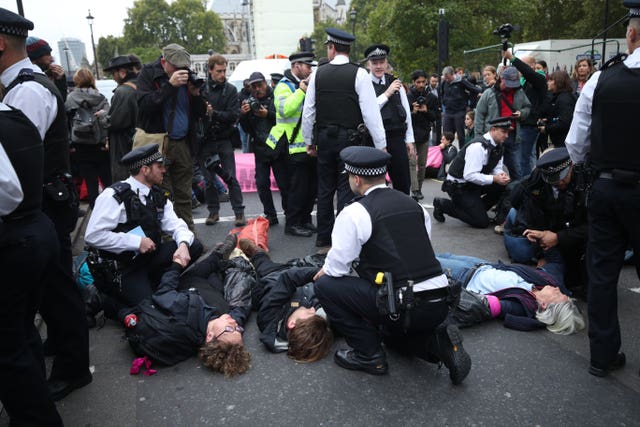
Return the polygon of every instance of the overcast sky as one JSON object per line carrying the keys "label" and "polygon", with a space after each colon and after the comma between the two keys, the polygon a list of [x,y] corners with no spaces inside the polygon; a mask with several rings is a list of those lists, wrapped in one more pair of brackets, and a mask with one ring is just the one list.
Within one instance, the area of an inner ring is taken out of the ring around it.
{"label": "overcast sky", "polygon": [[[94,17],[93,26],[94,38],[97,45],[100,36],[122,36],[123,21],[127,15],[127,8],[131,8],[135,0],[22,0],[25,17],[33,22],[35,29],[28,34],[44,39],[51,45],[56,62],[60,63],[60,58],[57,46],[57,41],[64,37],[71,37],[80,39],[85,43],[87,57],[92,63],[93,57],[91,46],[91,34],[86,17],[89,9]],[[0,0],[0,7],[18,13],[17,0]]]}

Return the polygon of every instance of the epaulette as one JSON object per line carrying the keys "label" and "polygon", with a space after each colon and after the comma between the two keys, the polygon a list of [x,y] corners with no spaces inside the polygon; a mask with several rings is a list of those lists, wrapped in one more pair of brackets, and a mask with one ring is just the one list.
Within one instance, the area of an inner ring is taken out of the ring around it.
{"label": "epaulette", "polygon": [[124,199],[123,196],[129,191],[131,191],[131,185],[123,181],[120,181],[115,183],[111,185],[111,187],[114,191],[114,195],[113,196],[115,200],[119,203],[123,203]]}

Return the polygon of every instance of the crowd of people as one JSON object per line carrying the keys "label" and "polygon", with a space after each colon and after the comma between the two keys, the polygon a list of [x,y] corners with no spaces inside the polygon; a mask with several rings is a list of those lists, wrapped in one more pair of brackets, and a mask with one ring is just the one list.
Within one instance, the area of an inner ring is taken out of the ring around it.
{"label": "crowd of people", "polygon": [[[64,70],[54,64],[48,42],[28,35],[34,23],[0,8],[0,183],[0,263],[9,276],[0,287],[0,324],[8,337],[0,348],[0,399],[14,424],[62,425],[54,403],[90,382],[88,329],[99,312],[124,326],[131,348],[140,356],[169,366],[197,353],[205,366],[231,377],[249,369],[251,359],[241,337],[251,312],[256,310],[261,342],[272,352],[286,352],[295,361],[312,362],[328,355],[336,332],[349,346],[335,351],[334,360],[340,367],[380,375],[388,373],[386,347],[447,367],[452,384],[463,383],[473,365],[459,328],[500,317],[507,327],[523,330],[542,328],[565,335],[586,327],[573,295],[587,297],[591,353],[589,373],[601,377],[625,365],[617,316],[617,279],[626,250],[640,251],[638,228],[630,214],[637,207],[640,166],[631,145],[633,116],[639,97],[640,4],[632,4],[627,24],[628,57],[605,65],[595,74],[590,60],[578,60],[572,76],[561,70],[547,74],[545,62],[502,51],[506,66],[483,68],[481,86],[461,70],[446,65],[440,75],[414,70],[409,87],[392,74],[390,46],[375,43],[364,50],[366,69],[349,61],[354,36],[337,28],[327,28],[327,57],[315,63],[312,51],[291,54],[291,66],[270,85],[259,69],[252,73],[240,92],[226,80],[227,60],[219,54],[209,56],[207,79],[199,79],[190,69],[190,55],[180,44],[168,44],[156,61],[143,65],[135,55],[114,56],[105,68],[118,84],[110,104],[97,90],[92,72],[82,68],[73,75],[74,90],[68,91]],[[287,236],[316,237],[317,254],[287,263],[273,262],[260,243],[231,234],[200,261],[204,247],[196,237],[192,211],[194,176],[203,175],[209,227],[220,221],[221,195],[216,180],[222,179],[238,228],[247,224],[242,192],[236,177],[234,148],[239,146],[241,128],[255,157],[255,184],[270,227],[280,223],[270,188],[272,171],[280,192]],[[443,224],[448,215],[480,229],[492,224],[503,237],[511,265],[457,254],[435,254],[431,240],[431,217]],[[86,181],[90,214],[86,230],[87,264],[93,284],[91,294],[81,293],[73,273],[70,235],[80,214],[74,171]],[[420,203],[425,176],[440,179],[449,198],[435,197],[432,215]],[[48,327],[44,345],[32,320],[38,311]],[[48,379],[44,365],[44,355],[55,357]],[[9,286],[19,272],[20,289]],[[317,226],[310,214],[317,203]]]}

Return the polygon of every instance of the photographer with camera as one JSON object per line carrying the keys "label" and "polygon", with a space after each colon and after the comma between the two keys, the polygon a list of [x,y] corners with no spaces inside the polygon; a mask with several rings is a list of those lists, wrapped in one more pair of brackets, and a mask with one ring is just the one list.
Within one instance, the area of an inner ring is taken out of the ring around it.
{"label": "photographer with camera", "polygon": [[270,172],[272,169],[280,192],[282,207],[286,214],[288,185],[287,170],[287,164],[288,148],[282,144],[277,144],[272,146],[268,144],[271,129],[276,123],[276,115],[272,88],[268,85],[263,74],[259,72],[253,72],[248,80],[251,87],[251,96],[243,101],[240,108],[240,123],[248,134],[248,140],[249,146],[255,157],[255,173],[256,185],[259,197],[264,209],[264,214],[271,226],[279,223],[271,192]]}
{"label": "photographer with camera", "polygon": [[459,141],[464,141],[465,137],[464,127],[464,120],[465,114],[469,107],[471,99],[476,99],[481,90],[466,79],[455,73],[453,66],[446,66],[443,70],[443,79],[441,83],[441,103],[443,107],[442,122],[442,131],[446,131],[455,132]]}
{"label": "photographer with camera", "polygon": [[419,200],[424,198],[421,191],[423,181],[424,181],[429,139],[432,123],[436,123],[438,108],[438,98],[433,93],[426,89],[427,83],[427,74],[422,70],[417,70],[412,73],[411,79],[413,83],[407,94],[408,101],[411,106],[411,120],[413,128],[416,150],[416,155],[409,158],[409,163],[411,182],[411,194],[414,199]]}
{"label": "photographer with camera", "polygon": [[216,54],[209,57],[208,66],[210,78],[202,90],[202,95],[207,111],[204,121],[204,134],[198,158],[200,164],[206,180],[205,199],[209,215],[205,222],[206,225],[212,225],[219,221],[220,199],[214,182],[215,178],[214,166],[222,169],[219,174],[226,183],[229,189],[229,199],[236,218],[235,225],[241,226],[246,224],[242,192],[236,177],[236,168],[234,152],[231,138],[236,129],[235,124],[239,116],[239,101],[237,88],[226,80],[227,61],[225,57]]}
{"label": "photographer with camera", "polygon": [[171,193],[176,214],[186,222],[190,229],[194,230],[191,201],[192,190],[191,188],[193,172],[192,158],[197,140],[195,129],[197,119],[204,116],[205,107],[200,98],[200,84],[189,69],[190,63],[190,55],[182,46],[173,43],[164,47],[162,56],[156,61],[150,64],[145,64],[138,77],[136,90],[139,110],[138,127],[148,134],[166,134],[161,150],[167,162],[167,169],[162,186]]}

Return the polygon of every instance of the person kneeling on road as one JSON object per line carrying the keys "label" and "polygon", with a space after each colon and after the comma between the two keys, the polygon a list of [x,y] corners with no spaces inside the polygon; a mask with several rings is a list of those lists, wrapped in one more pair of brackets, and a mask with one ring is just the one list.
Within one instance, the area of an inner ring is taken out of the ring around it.
{"label": "person kneeling on road", "polygon": [[[448,369],[453,384],[460,384],[471,370],[471,359],[462,346],[462,337],[457,327],[443,323],[448,313],[447,298],[449,294],[448,280],[434,254],[429,236],[431,226],[429,214],[409,196],[388,188],[385,183],[386,166],[391,155],[375,148],[351,146],[342,150],[340,156],[344,162],[351,190],[361,196],[338,215],[332,235],[333,246],[328,253],[323,267],[316,275],[316,293],[335,330],[343,335],[352,349],[340,349],[335,354],[334,361],[342,367],[378,375],[387,373],[388,367],[378,330],[382,332],[385,342],[431,362],[443,362]],[[359,265],[355,268],[360,277],[349,276],[351,262],[359,257]],[[386,279],[385,286],[378,288],[373,282],[382,271]]]}

